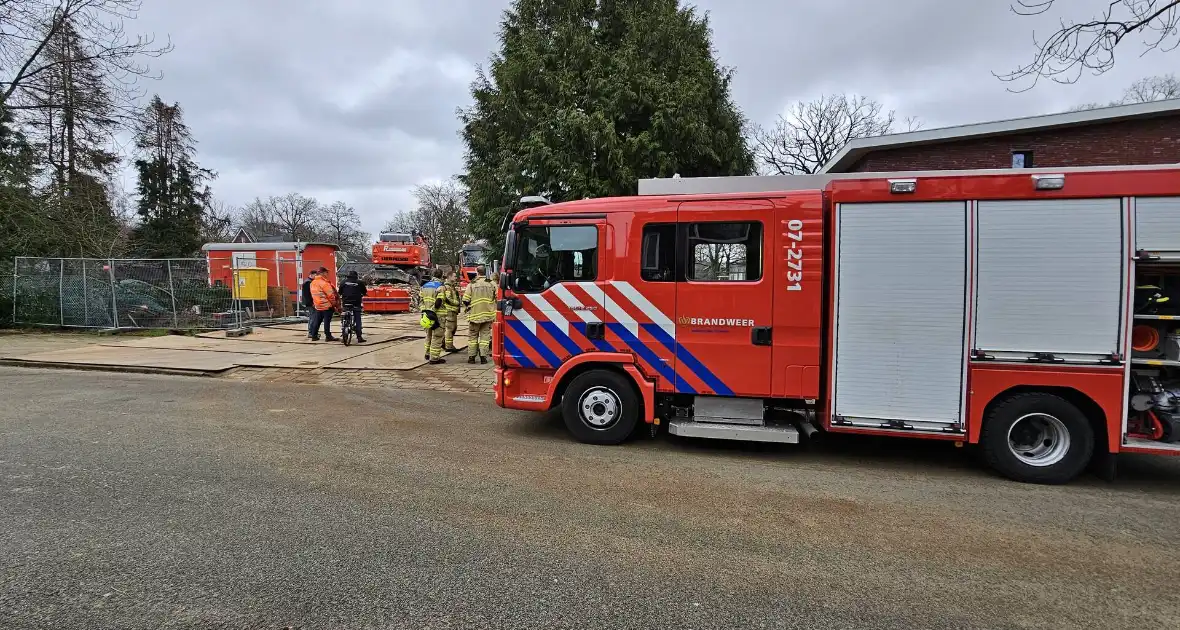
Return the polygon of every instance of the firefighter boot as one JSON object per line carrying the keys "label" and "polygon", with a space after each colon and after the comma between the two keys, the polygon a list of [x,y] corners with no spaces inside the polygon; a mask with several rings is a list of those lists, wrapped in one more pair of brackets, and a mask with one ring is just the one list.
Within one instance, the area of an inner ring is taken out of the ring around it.
{"label": "firefighter boot", "polygon": [[467,363],[471,364],[475,364],[476,360],[475,356],[469,356],[467,362]]}
{"label": "firefighter boot", "polygon": [[480,363],[482,364],[486,364],[489,362],[488,361],[487,357],[483,356],[480,356]]}

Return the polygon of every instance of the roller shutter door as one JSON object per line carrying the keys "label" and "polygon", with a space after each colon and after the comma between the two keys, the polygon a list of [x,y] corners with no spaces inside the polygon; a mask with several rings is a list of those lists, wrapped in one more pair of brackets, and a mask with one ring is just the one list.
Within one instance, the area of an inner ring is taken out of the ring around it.
{"label": "roller shutter door", "polygon": [[1118,352],[1124,278],[1122,205],[1120,199],[1067,199],[1057,200],[992,201],[978,203],[978,238],[975,348],[998,359],[1026,360],[1040,352],[1073,362],[1096,362]]}
{"label": "roller shutter door", "polygon": [[963,202],[927,202],[913,203],[841,204],[837,211],[836,341],[834,367],[834,415],[847,424],[877,427],[900,420],[915,429],[943,430],[961,422],[966,345],[965,330],[967,262],[967,204]]}

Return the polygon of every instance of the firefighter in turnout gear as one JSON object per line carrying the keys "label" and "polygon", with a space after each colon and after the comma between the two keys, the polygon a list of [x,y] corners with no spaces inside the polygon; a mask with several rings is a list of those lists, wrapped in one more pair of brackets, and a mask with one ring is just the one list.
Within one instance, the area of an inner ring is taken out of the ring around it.
{"label": "firefighter in turnout gear", "polygon": [[421,286],[419,295],[422,312],[422,326],[426,330],[425,345],[425,358],[432,364],[446,363],[441,356],[443,351],[443,324],[441,311],[443,282],[438,278],[441,274],[440,270],[436,268],[431,271],[431,280]]}
{"label": "firefighter in turnout gear", "polygon": [[460,290],[458,286],[456,272],[452,272],[447,275],[445,283],[439,291],[439,295],[442,303],[439,312],[440,321],[443,327],[444,335],[444,350],[449,353],[456,351],[454,344],[454,337],[457,327],[457,320],[461,305]]}
{"label": "firefighter in turnout gear", "polygon": [[491,328],[495,313],[495,285],[487,279],[485,266],[479,264],[475,280],[469,284],[463,298],[467,320],[469,325],[468,348],[468,363],[475,363],[477,355],[481,364],[487,364],[490,352]]}

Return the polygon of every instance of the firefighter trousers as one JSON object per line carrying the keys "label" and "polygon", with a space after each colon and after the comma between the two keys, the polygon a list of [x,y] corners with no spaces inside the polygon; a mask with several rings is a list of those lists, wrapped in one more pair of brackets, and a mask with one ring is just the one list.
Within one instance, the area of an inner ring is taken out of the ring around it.
{"label": "firefighter trousers", "polygon": [[468,347],[468,356],[473,357],[477,356],[489,357],[490,353],[491,332],[492,322],[469,322]]}
{"label": "firefighter trousers", "polygon": [[444,333],[443,328],[440,324],[440,326],[427,330],[425,340],[425,354],[428,359],[432,360],[439,359],[443,353],[443,341]]}
{"label": "firefighter trousers", "polygon": [[444,349],[449,352],[454,350],[454,337],[457,327],[458,312],[448,312],[439,314],[444,332]]}

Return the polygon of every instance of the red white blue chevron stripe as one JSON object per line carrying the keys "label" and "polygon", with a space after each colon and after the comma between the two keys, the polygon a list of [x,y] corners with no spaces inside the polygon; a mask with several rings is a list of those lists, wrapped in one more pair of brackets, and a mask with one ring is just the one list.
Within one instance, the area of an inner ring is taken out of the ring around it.
{"label": "red white blue chevron stripe", "polygon": [[[560,283],[539,294],[520,295],[524,306],[505,318],[504,349],[508,364],[528,368],[556,368],[575,355],[588,351],[627,352],[635,356],[636,362],[647,374],[657,377],[657,389],[697,394],[733,395],[733,391],[702,362],[676,341],[676,326],[671,319],[626,281]],[[587,324],[605,323],[606,339],[590,339],[586,336]]]}

